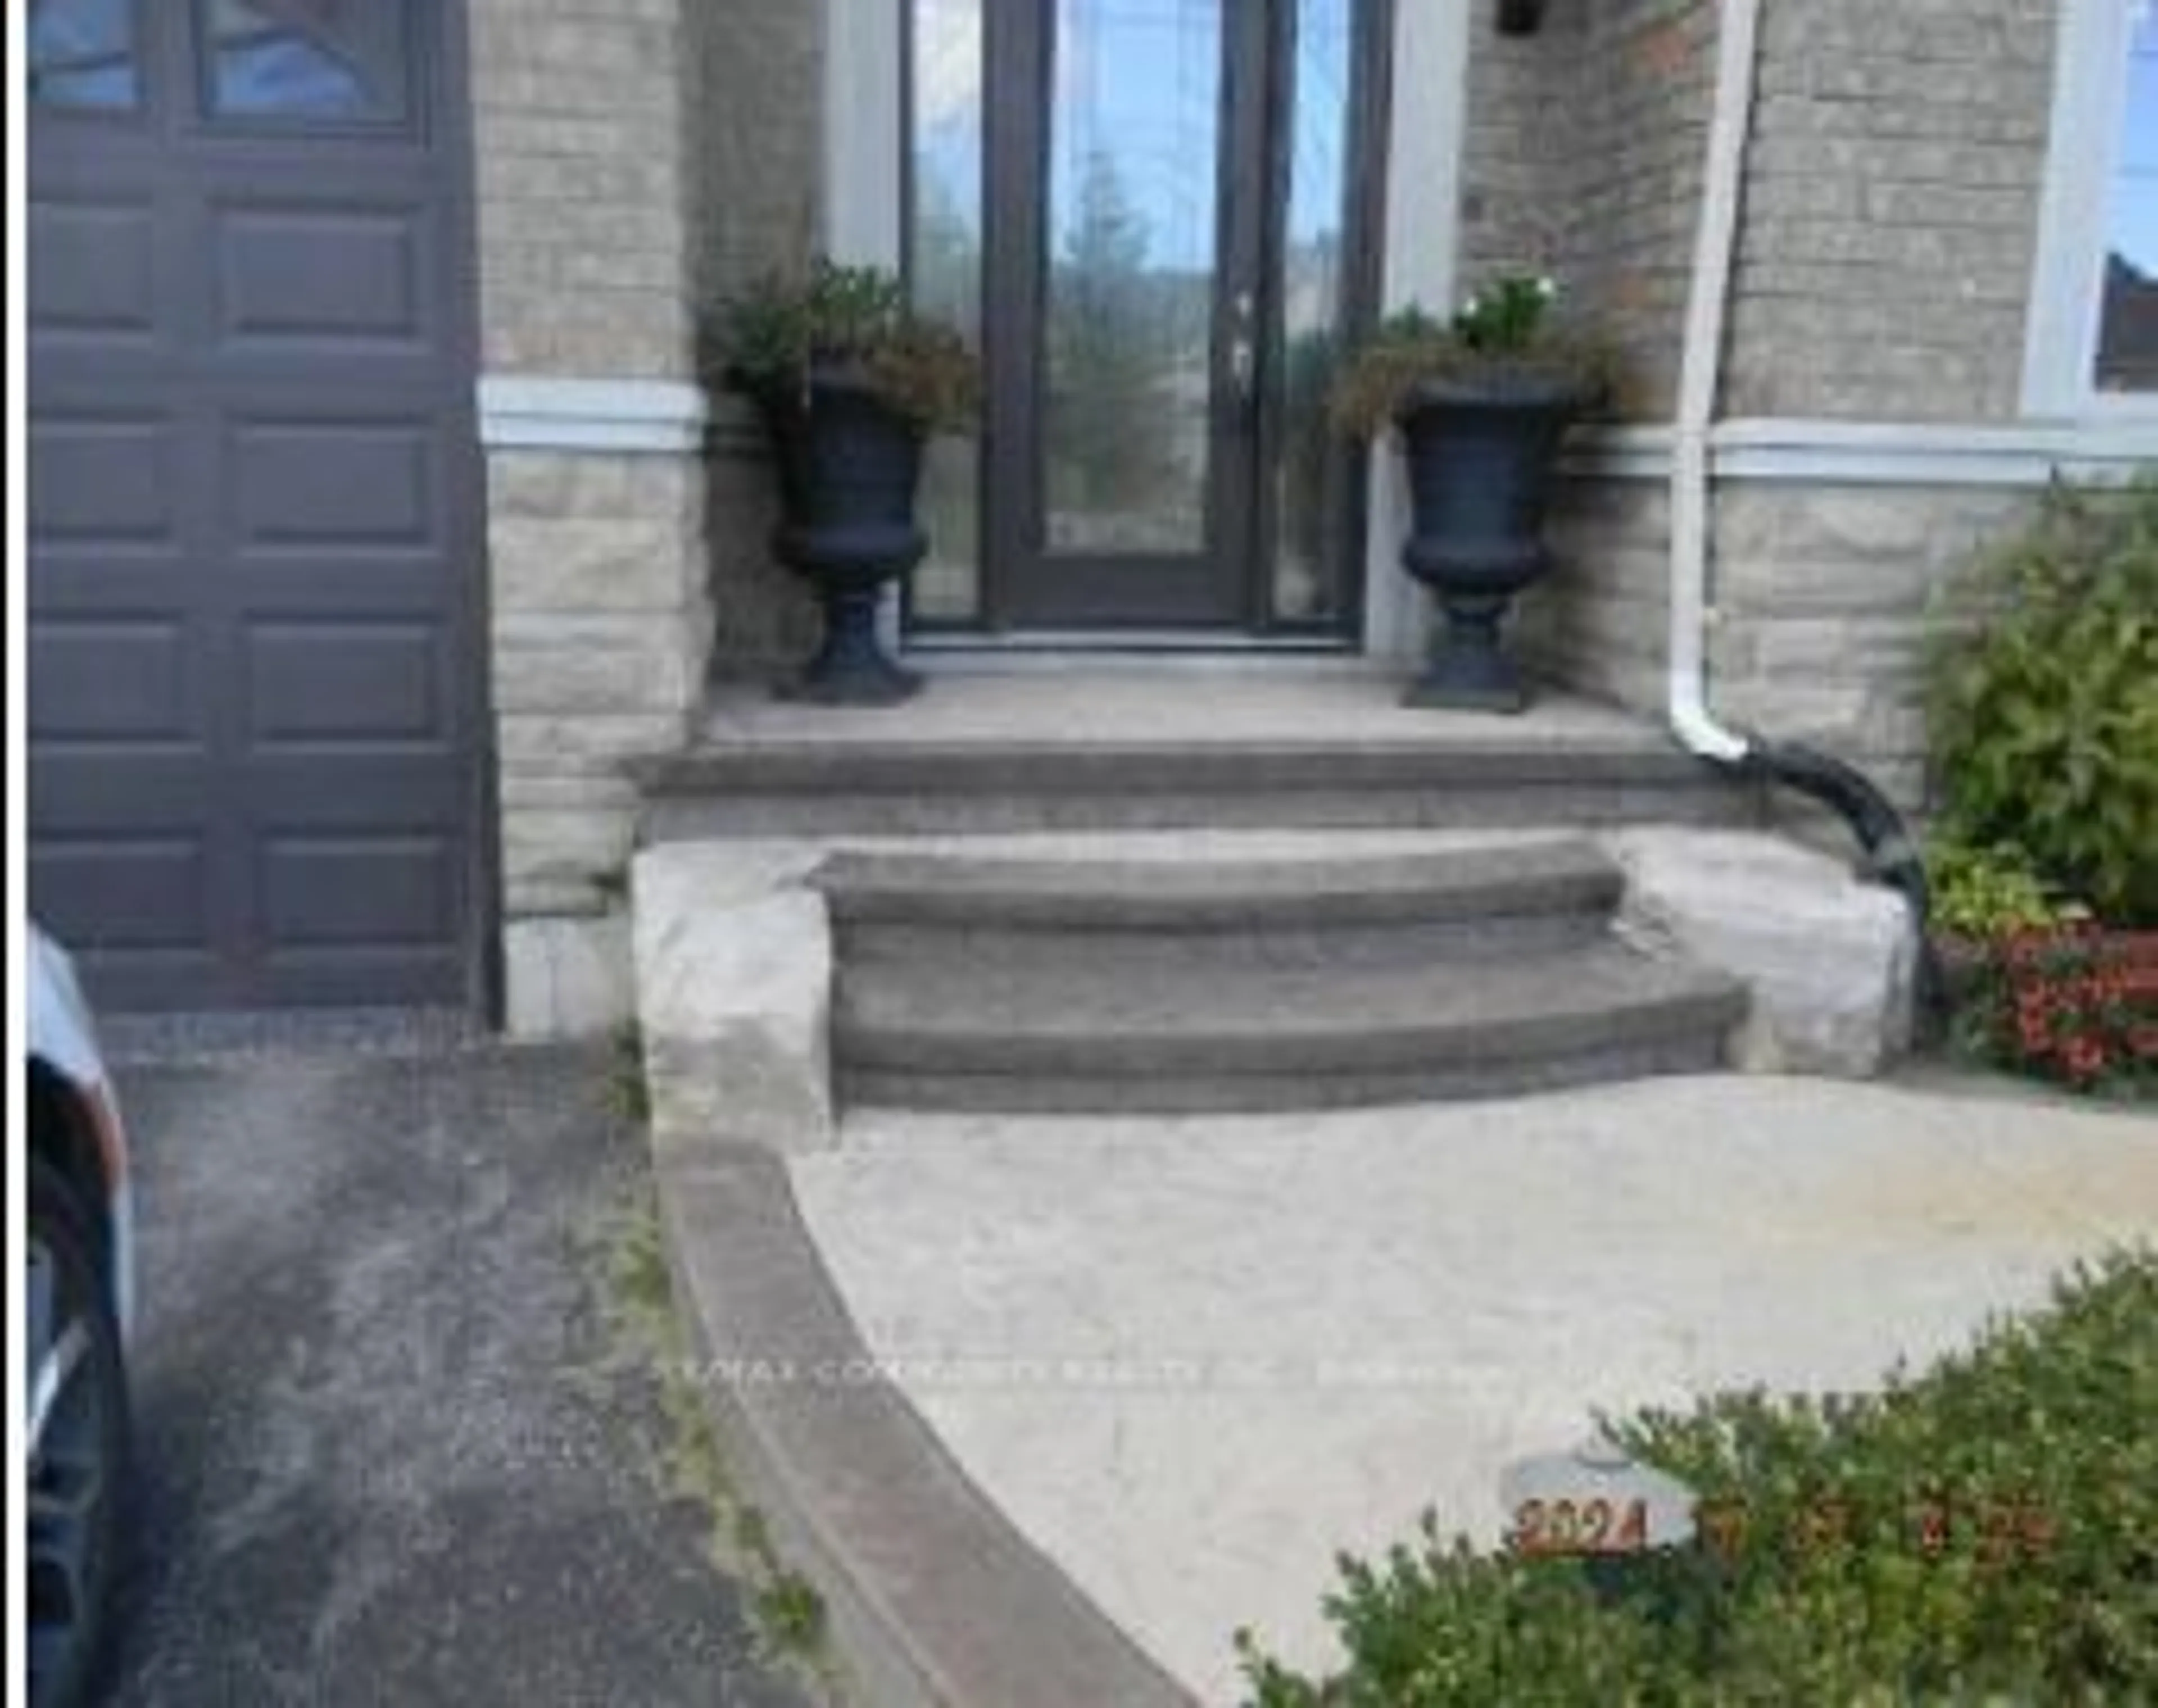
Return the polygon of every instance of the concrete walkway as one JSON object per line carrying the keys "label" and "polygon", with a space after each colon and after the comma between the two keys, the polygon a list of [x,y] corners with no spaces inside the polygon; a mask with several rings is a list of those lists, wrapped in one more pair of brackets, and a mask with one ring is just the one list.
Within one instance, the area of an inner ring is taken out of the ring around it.
{"label": "concrete walkway", "polygon": [[1508,1103],[1273,1119],[999,1121],[882,1116],[849,1122],[842,1149],[790,1164],[800,1210],[864,1339],[977,1487],[1154,1658],[1208,1703],[1238,1699],[1229,1633],[1247,1623],[1288,1657],[1315,1664],[1332,1654],[1319,1608],[1339,1549],[1368,1552],[1407,1535],[1422,1507],[1488,1543],[1499,1534],[1500,1468],[1517,1457],[1578,1445],[1597,1407],[1626,1408],[1737,1385],[1837,1389],[1872,1385],[1900,1355],[1919,1360],[1964,1341],[1990,1313],[2040,1300],[2051,1272],[2110,1245],[2158,1236],[2158,1119],[2002,1098],[1794,1080],[1711,1078],[1657,1081]]}

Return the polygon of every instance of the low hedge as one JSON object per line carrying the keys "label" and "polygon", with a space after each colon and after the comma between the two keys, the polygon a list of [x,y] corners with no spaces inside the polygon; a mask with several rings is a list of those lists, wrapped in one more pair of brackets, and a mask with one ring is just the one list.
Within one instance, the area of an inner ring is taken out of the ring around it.
{"label": "low hedge", "polygon": [[1375,1563],[1342,1560],[1340,1586],[1326,1604],[1349,1656],[1345,1671],[1320,1680],[1298,1674],[1269,1656],[1247,1633],[1238,1636],[1254,1708],[1574,1708],[1574,1705],[2158,1704],[2158,1251],[2119,1254],[2063,1278],[2042,1313],[1991,1325],[1972,1348],[1913,1379],[1898,1372],[1880,1395],[1834,1401],[1737,1394],[1605,1427],[1636,1459],[1679,1476],[1700,1496],[1706,1524],[1691,1545],[1615,1560],[1526,1559],[1444,1540],[1427,1515],[1421,1538]]}

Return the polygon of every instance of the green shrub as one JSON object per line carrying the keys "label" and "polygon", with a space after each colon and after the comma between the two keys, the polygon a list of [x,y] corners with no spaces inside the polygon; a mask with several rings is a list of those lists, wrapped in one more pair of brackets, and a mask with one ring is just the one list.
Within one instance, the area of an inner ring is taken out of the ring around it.
{"label": "green shrub", "polygon": [[1985,941],[2016,932],[2048,927],[2061,922],[2064,913],[2026,856],[2013,848],[1979,849],[1939,839],[1928,848],[1925,863],[1931,894],[1930,918],[1937,928],[1962,937]]}
{"label": "green shrub", "polygon": [[1724,1396],[1685,1413],[1650,1411],[1609,1431],[1634,1458],[1679,1476],[1701,1496],[1706,1540],[1687,1547],[1600,1562],[1481,1555],[1439,1539],[1435,1525],[1376,1565],[1343,1561],[1341,1585],[1326,1603],[1349,1657],[1344,1672],[1315,1680],[1281,1665],[1244,1633],[1238,1639],[1255,1708],[1576,1708],[1576,1705],[1979,1704],[2158,1703],[2158,1251],[2118,1255],[2058,1282],[2048,1311],[1990,1327],[1973,1348],[1915,1379],[1897,1375],[1882,1395],[1833,1401]]}
{"label": "green shrub", "polygon": [[2044,878],[2086,900],[2109,923],[2158,923],[2158,482],[2145,481],[2119,491],[2055,488],[2029,528],[1951,587],[1928,660],[1929,735],[1945,833],[1970,847],[2012,846],[2023,851]]}

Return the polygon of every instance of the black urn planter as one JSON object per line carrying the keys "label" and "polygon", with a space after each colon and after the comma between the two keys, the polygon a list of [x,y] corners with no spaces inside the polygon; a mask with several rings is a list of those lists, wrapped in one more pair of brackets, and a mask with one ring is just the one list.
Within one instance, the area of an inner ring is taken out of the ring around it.
{"label": "black urn planter", "polygon": [[1515,596],[1545,573],[1550,561],[1541,531],[1561,440],[1584,401],[1577,388],[1560,380],[1519,374],[1487,380],[1433,381],[1417,388],[1395,415],[1403,444],[1412,507],[1412,531],[1402,554],[1407,570],[1433,593],[1444,619],[1424,673],[1403,697],[1406,704],[1515,713],[1525,710],[1530,697],[1519,668],[1502,646],[1501,632]]}
{"label": "black urn planter", "polygon": [[761,392],[757,400],[774,444],[784,513],[772,543],[778,558],[811,583],[823,610],[823,635],[820,650],[798,677],[781,685],[781,697],[829,705],[884,706],[903,701],[918,690],[921,680],[888,656],[877,635],[877,619],[884,587],[911,571],[927,553],[927,539],[915,520],[925,435],[919,425],[886,404],[858,369],[821,364],[812,369],[803,387]]}

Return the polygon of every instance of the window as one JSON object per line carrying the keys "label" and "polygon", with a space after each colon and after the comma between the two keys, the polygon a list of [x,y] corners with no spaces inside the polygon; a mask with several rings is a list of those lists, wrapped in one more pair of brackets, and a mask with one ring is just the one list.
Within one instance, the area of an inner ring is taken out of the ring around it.
{"label": "window", "polygon": [[396,0],[207,0],[202,34],[209,106],[216,116],[254,119],[302,119],[393,123],[403,119],[405,108],[405,7]]}
{"label": "window", "polygon": [[141,81],[134,0],[33,0],[28,23],[28,51],[32,100],[44,106],[92,111],[126,111],[140,103]]}
{"label": "window", "polygon": [[2035,416],[2070,418],[2129,412],[2158,415],[2158,0],[2062,0],[2052,126],[2040,238],[2033,279],[2024,386],[2026,412]]}
{"label": "window", "polygon": [[2094,379],[2099,392],[2158,393],[2158,0],[2137,0],[2131,8],[2125,104],[2111,180]]}

